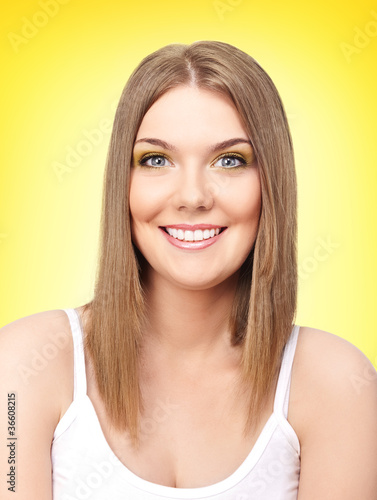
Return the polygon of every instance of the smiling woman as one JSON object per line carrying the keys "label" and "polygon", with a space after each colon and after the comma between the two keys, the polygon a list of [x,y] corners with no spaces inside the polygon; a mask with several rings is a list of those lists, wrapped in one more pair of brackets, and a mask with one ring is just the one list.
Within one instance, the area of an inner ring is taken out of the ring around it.
{"label": "smiling woman", "polygon": [[[271,79],[253,58],[231,45],[216,41],[199,41],[189,45],[171,44],[145,57],[126,83],[117,109],[105,173],[100,252],[94,300],[78,308],[39,313],[5,326],[0,337],[0,379],[18,398],[19,465],[17,471],[22,499],[65,500],[76,498],[146,499],[323,500],[376,500],[377,483],[377,374],[368,359],[354,346],[330,333],[295,324],[297,293],[297,190],[292,143],[283,104]],[[20,366],[31,352],[43,352],[51,335],[66,339],[28,388],[13,366]],[[355,391],[354,379],[364,381]]]}
{"label": "smiling woman", "polygon": [[[259,172],[251,144],[239,115],[230,98],[220,93],[182,85],[167,92],[153,104],[145,116],[138,131],[131,174],[130,201],[132,240],[148,263],[143,274],[150,279],[161,279],[194,289],[220,285],[227,288],[229,279],[234,279],[253,247],[257,231],[261,208],[261,192]],[[156,133],[169,142],[155,138]],[[190,252],[175,251],[176,247]],[[209,248],[205,253],[197,251]],[[157,289],[163,285],[155,283]]]}
{"label": "smiling woman", "polygon": [[[206,338],[237,346],[231,353],[242,354],[238,374],[246,383],[245,398],[249,398],[248,425],[256,424],[262,407],[266,402],[266,388],[271,389],[280,366],[282,351],[291,332],[296,304],[297,279],[296,262],[296,181],[291,140],[285,114],[277,91],[269,77],[251,57],[222,42],[198,42],[189,46],[171,45],[145,58],[131,76],[123,92],[116,115],[107,168],[102,234],[102,259],[100,263],[95,297],[88,308],[86,347],[95,360],[99,389],[109,407],[114,396],[120,403],[111,411],[115,423],[127,423],[130,434],[136,439],[136,415],[142,403],[136,374],[139,367],[140,345],[146,346],[174,327],[173,338],[183,345],[199,336],[203,344]],[[228,228],[210,245],[179,242],[179,236],[191,236],[177,232],[177,239],[165,237],[160,228],[178,225],[210,224]],[[153,309],[157,288],[159,298],[163,289],[177,298],[177,284],[182,302],[168,311],[172,296]],[[200,311],[187,309],[187,301],[199,304]],[[237,155],[236,166],[226,164],[220,157],[228,160]],[[165,321],[152,317],[160,310]],[[200,320],[193,333],[193,319]],[[115,347],[119,355],[119,361],[113,357]],[[135,333],[125,338],[124,331]],[[119,285],[112,293],[114,283]]]}

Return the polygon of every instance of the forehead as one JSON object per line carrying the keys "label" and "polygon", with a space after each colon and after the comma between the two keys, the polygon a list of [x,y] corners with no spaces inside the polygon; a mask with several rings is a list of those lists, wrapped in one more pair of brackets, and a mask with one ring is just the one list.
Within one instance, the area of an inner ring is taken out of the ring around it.
{"label": "forehead", "polygon": [[221,140],[227,139],[235,134],[238,136],[247,138],[247,134],[241,117],[231,99],[227,95],[201,88],[183,85],[168,91],[157,100],[146,113],[139,128],[136,139],[149,136],[157,137],[172,141],[195,139],[215,138]]}

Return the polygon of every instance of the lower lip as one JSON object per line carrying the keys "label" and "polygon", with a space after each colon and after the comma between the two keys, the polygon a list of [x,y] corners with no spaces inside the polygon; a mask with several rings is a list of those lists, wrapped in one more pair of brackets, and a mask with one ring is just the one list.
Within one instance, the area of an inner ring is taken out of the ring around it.
{"label": "lower lip", "polygon": [[212,245],[217,242],[226,231],[225,229],[217,235],[211,238],[204,240],[193,242],[183,241],[176,239],[171,236],[163,229],[159,228],[167,240],[174,246],[178,248],[192,250],[197,250],[206,248]]}

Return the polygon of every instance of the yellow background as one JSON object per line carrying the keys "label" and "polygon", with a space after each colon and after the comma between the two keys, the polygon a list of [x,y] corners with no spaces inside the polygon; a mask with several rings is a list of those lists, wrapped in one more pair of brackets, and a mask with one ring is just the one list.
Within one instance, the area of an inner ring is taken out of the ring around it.
{"label": "yellow background", "polygon": [[[21,317],[45,310],[80,306],[91,298],[95,270],[103,172],[115,107],[128,76],[143,57],[167,43],[190,43],[196,40],[220,40],[235,45],[253,56],[271,76],[281,95],[289,118],[295,147],[299,198],[299,297],[297,323],[329,331],[350,341],[362,350],[376,366],[377,360],[376,318],[377,243],[375,193],[377,188],[376,145],[377,2],[361,0],[354,2],[328,2],[223,0],[157,1],[140,0],[136,2],[92,0],[47,1],[19,0],[2,7],[0,48],[2,72],[1,112],[0,249],[0,326]],[[66,165],[69,148],[81,151],[74,168],[59,177],[52,166],[58,163]],[[90,150],[84,148],[85,134],[100,127],[104,130]]]}

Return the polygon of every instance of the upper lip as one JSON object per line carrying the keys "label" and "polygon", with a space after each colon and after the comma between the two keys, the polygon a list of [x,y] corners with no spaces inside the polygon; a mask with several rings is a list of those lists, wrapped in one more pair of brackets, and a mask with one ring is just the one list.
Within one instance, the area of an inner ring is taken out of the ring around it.
{"label": "upper lip", "polygon": [[225,228],[226,226],[207,224],[198,224],[194,225],[184,224],[178,224],[174,225],[161,226],[159,227],[165,228],[180,229],[185,230],[189,230],[193,231],[199,229],[201,230],[210,229]]}

